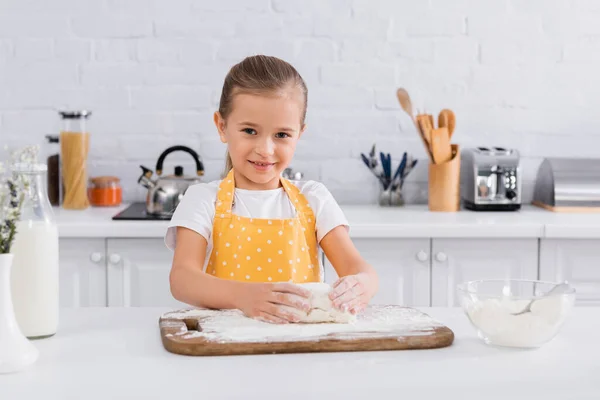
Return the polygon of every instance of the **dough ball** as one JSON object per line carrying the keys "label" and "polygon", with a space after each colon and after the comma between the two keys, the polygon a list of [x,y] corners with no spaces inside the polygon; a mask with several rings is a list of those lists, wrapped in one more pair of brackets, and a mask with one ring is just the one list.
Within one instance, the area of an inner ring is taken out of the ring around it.
{"label": "dough ball", "polygon": [[328,283],[304,283],[298,285],[306,289],[310,290],[311,294],[310,299],[311,308],[307,314],[302,316],[299,323],[349,323],[356,320],[356,316],[349,312],[345,312],[335,309],[332,302],[329,298],[328,295],[332,288]]}

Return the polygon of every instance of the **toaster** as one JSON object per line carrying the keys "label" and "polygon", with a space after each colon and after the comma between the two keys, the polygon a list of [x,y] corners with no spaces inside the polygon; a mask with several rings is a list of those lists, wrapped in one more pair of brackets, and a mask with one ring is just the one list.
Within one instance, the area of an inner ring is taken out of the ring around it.
{"label": "toaster", "polygon": [[461,179],[461,199],[466,209],[477,211],[513,211],[521,208],[521,184],[520,157],[519,152],[515,149],[508,149],[501,147],[476,147],[474,148],[466,148],[461,151],[461,167],[460,171]]}

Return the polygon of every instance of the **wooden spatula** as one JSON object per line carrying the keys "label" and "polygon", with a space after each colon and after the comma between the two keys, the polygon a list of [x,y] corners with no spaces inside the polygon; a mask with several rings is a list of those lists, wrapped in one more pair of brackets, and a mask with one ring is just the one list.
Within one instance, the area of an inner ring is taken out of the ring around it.
{"label": "wooden spatula", "polygon": [[448,130],[445,126],[441,128],[433,129],[431,132],[431,147],[434,163],[439,164],[447,162],[452,158],[452,150]]}
{"label": "wooden spatula", "polygon": [[440,128],[444,127],[448,129],[449,138],[451,139],[455,128],[456,122],[455,115],[453,111],[449,109],[443,109],[438,116],[438,127]]}
{"label": "wooden spatula", "polygon": [[417,126],[419,135],[421,138],[424,146],[431,162],[434,162],[431,148],[430,137],[431,127],[430,129],[428,118],[423,115],[417,115]]}

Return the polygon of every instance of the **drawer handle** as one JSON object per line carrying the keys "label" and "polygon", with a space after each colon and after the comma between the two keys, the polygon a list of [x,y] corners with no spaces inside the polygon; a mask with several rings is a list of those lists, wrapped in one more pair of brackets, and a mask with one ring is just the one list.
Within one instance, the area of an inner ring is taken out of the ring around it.
{"label": "drawer handle", "polygon": [[110,263],[113,264],[118,264],[121,260],[121,256],[118,254],[111,254],[109,258]]}
{"label": "drawer handle", "polygon": [[428,253],[422,250],[418,252],[416,256],[419,261],[423,262],[428,260]]}
{"label": "drawer handle", "polygon": [[94,263],[99,263],[102,259],[102,254],[99,252],[92,252],[90,256],[90,260]]}
{"label": "drawer handle", "polygon": [[436,255],[436,260],[439,262],[445,262],[447,259],[447,255],[443,252],[438,252]]}

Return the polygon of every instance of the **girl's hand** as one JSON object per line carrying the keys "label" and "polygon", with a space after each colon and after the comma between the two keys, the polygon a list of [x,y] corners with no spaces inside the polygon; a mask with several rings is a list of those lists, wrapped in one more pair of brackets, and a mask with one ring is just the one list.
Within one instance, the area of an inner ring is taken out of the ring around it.
{"label": "girl's hand", "polygon": [[335,282],[329,296],[332,301],[335,308],[344,311],[349,311],[354,315],[365,309],[375,292],[370,278],[367,273],[357,273],[359,274],[344,276]]}
{"label": "girl's hand", "polygon": [[285,324],[291,322],[299,322],[301,314],[306,314],[310,309],[310,291],[307,290],[291,283],[283,282],[279,283],[246,283],[242,286],[236,302],[236,308],[240,309],[246,316],[267,322],[281,324]]}

